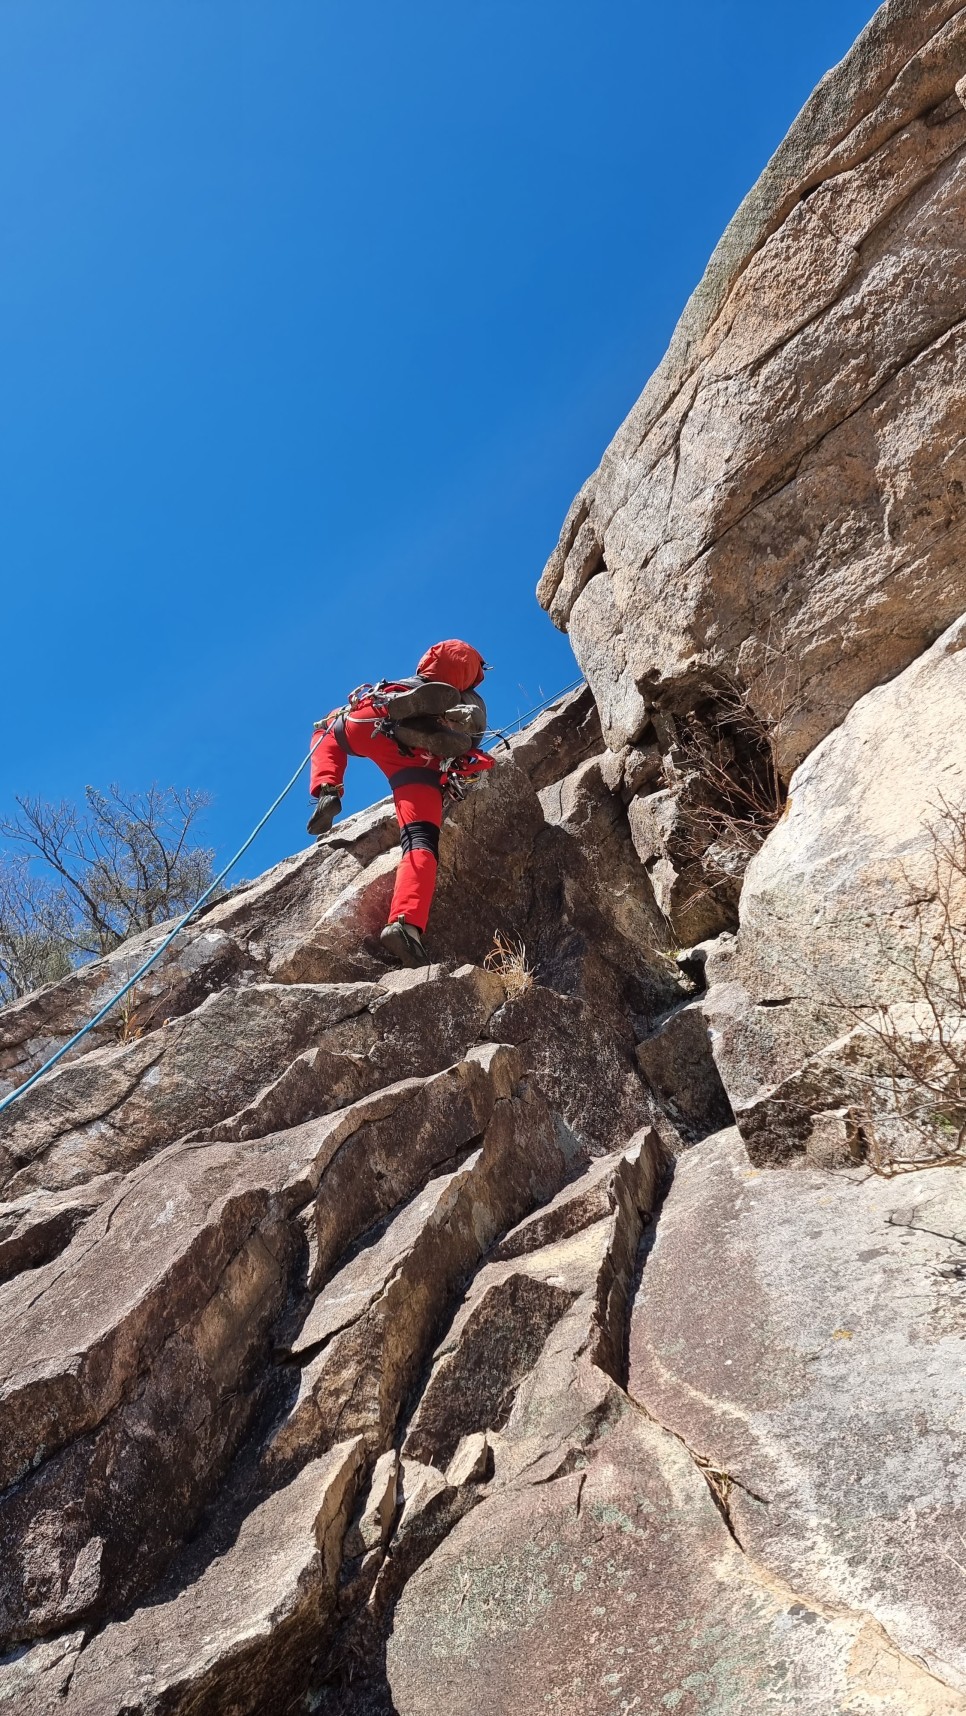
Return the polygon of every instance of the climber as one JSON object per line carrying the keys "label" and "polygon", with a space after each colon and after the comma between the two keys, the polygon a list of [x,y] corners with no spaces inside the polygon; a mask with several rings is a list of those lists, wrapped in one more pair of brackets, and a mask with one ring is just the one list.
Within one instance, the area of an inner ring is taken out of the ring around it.
{"label": "climber", "polygon": [[420,659],[415,678],[358,687],[346,704],[316,724],[315,733],[324,735],[313,752],[310,789],[317,802],[306,829],[317,837],[328,833],[341,806],[345,770],[349,756],[368,757],[388,778],[400,828],[401,857],[387,924],[380,938],[389,955],[407,968],[430,963],[423,940],[435,886],[444,796],[460,798],[467,785],[492,766],[492,759],[478,748],[486,727],[486,706],[476,691],[487,668],[480,653],[465,642],[451,639],[434,645]]}

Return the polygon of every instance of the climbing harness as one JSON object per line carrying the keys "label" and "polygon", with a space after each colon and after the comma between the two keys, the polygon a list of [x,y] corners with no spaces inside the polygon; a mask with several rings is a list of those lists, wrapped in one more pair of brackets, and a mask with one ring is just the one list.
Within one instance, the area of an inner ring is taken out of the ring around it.
{"label": "climbing harness", "polygon": [[[235,854],[212,881],[195,903],[163,938],[157,947],[113,996],[23,1083],[0,1099],[0,1113],[4,1112],[43,1078],[106,1017],[156,963],[184,928],[194,919],[249,848],[296,783],[322,741],[338,722],[368,698],[377,696],[395,682],[382,680],[374,685],[362,685],[353,691],[345,704],[315,725],[313,744],[294,773]],[[439,776],[451,798],[461,799],[469,785],[494,764],[488,752],[477,750],[451,760]],[[584,683],[582,678],[521,716],[507,730],[515,732],[527,721]],[[487,736],[493,735],[507,741],[503,732],[488,728]],[[373,721],[385,717],[374,714]]]}

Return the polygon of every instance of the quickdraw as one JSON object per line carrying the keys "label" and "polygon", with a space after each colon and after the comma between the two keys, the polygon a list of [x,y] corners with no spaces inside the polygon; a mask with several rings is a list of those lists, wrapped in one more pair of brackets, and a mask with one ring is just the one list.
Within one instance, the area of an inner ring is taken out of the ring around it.
{"label": "quickdraw", "polygon": [[453,802],[460,802],[465,797],[467,790],[494,766],[494,759],[488,753],[480,751],[471,751],[460,757],[447,762],[439,775],[444,795]]}

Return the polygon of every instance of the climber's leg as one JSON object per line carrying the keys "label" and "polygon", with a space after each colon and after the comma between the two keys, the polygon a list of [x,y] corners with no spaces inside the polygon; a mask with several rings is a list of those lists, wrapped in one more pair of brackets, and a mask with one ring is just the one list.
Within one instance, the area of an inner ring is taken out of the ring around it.
{"label": "climber's leg", "polygon": [[390,923],[401,918],[422,934],[427,926],[436,882],[440,829],[442,821],[443,797],[437,770],[404,769],[390,779],[399,826],[402,854],[389,913]]}
{"label": "climber's leg", "polygon": [[330,730],[316,747],[311,757],[310,788],[311,795],[316,798],[322,786],[333,786],[341,789],[350,752],[343,723],[337,734],[335,727]]}
{"label": "climber's leg", "polygon": [[404,963],[420,963],[421,937],[426,928],[435,887],[439,834],[442,821],[443,801],[439,764],[415,764],[386,734],[377,732],[362,711],[346,716],[343,732],[350,754],[367,757],[383,771],[391,788],[399,826],[402,852],[389,914],[390,926],[401,920],[415,936],[387,938],[387,949]]}
{"label": "climber's leg", "polygon": [[334,728],[316,745],[311,757],[310,790],[316,802],[307,825],[307,832],[319,837],[328,833],[341,808],[343,789],[342,784],[349,752],[344,741],[344,728],[340,728],[338,734]]}

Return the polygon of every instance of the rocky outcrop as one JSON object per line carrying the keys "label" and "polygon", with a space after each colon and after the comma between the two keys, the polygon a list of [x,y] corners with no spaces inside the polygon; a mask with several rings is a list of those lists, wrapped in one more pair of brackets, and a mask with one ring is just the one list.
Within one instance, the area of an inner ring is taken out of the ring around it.
{"label": "rocky outcrop", "polygon": [[[966,12],[952,0],[888,0],[845,61],[823,81],[723,238],[659,368],[572,508],[540,585],[539,598],[569,635],[599,705],[608,746],[646,776],[632,824],[645,867],[666,871],[662,886],[685,945],[735,923],[721,852],[698,862],[719,841],[720,825],[702,825],[698,759],[702,731],[717,741],[724,711],[729,743],[741,751],[768,734],[784,780],[861,695],[905,668],[966,608],[966,467],[963,463],[963,323],[966,213],[966,115],[956,87],[966,72]],[[722,763],[748,790],[748,757]]]}
{"label": "rocky outcrop", "polygon": [[[966,783],[962,352],[966,9],[888,0],[845,62],[824,81],[724,238],[657,374],[573,508],[540,590],[590,680],[497,748],[496,768],[444,824],[430,968],[387,971],[378,941],[395,865],[392,807],[383,803],[206,909],[114,1014],[0,1118],[0,1707],[30,1716],[438,1716],[681,1711],[716,1716],[950,1716],[965,1713],[963,1288],[966,1235]],[[0,1014],[0,1079],[17,1085],[137,968],[160,928]]]}
{"label": "rocky outcrop", "polygon": [[[966,878],[955,862],[959,815],[966,801],[966,619],[960,619],[904,673],[859,700],[845,720],[805,761],[792,778],[787,812],[748,869],[742,893],[740,931],[710,952],[707,967],[710,991],[704,1003],[717,1057],[740,1126],[756,1161],[771,1161],[804,1149],[820,1149],[827,1113],[838,1111],[895,1108],[879,1085],[890,1082],[888,1044],[895,1029],[906,1046],[937,1034],[929,999],[948,1010],[957,984],[956,971],[944,970],[944,935],[966,920]],[[890,1058],[893,1075],[905,1072],[898,1047]],[[861,1023],[871,1017],[881,1035],[871,1039]]]}
{"label": "rocky outcrop", "polygon": [[890,1181],[861,1168],[836,1181],[812,1169],[792,1175],[755,1171],[736,1134],[728,1132],[680,1164],[638,1292],[632,1322],[628,1391],[654,1421],[674,1433],[706,1475],[733,1536],[759,1580],[799,1596],[817,1617],[847,1621],[855,1637],[866,1627],[890,1642],[895,1660],[919,1665],[950,1689],[948,1706],[934,1687],[935,1708],[966,1705],[966,1584],[950,1575],[961,1557],[966,1495],[959,1445],[966,1398],[962,1249],[966,1235],[966,1189],[958,1168],[913,1172]]}
{"label": "rocky outcrop", "polygon": [[[172,950],[116,1036],[86,1042],[2,1116],[0,1468],[0,1698],[83,1711],[242,1710],[340,1684],[341,1639],[385,1627],[402,1582],[490,1478],[495,1448],[558,1326],[579,1299],[603,1349],[613,1280],[626,1302],[639,1223],[654,1205],[676,1126],[636,1063],[636,1039],[683,995],[681,974],[639,926],[651,907],[630,896],[635,860],[626,823],[587,766],[600,738],[586,692],[546,716],[502,755],[491,780],[446,825],[434,943],[445,962],[418,972],[387,971],[374,943],[388,880],[384,813],[369,813],[218,906]],[[11,1009],[4,1041],[20,1074],[76,1023],[77,1008],[129,969],[130,948]],[[524,940],[533,972],[521,986],[485,964],[496,925]],[[604,824],[613,873],[594,870],[596,829]],[[558,1283],[562,1235],[575,1247],[572,1281]],[[476,1360],[485,1350],[487,1377],[475,1389]]]}

